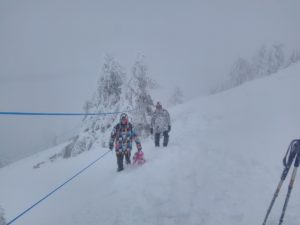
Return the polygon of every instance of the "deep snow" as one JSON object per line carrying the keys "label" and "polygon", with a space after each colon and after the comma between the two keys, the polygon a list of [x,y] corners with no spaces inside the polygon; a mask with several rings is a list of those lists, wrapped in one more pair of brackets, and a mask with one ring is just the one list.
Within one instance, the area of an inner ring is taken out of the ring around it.
{"label": "deep snow", "polygon": [[[172,129],[168,148],[155,148],[152,138],[144,140],[142,144],[147,163],[137,168],[127,167],[122,173],[117,173],[115,155],[110,153],[87,170],[15,222],[16,225],[51,225],[55,224],[66,225],[98,224],[131,225],[149,224],[154,225],[242,225],[261,224],[283,170],[282,158],[291,140],[300,136],[300,106],[299,101],[300,63],[272,76],[246,83],[239,87],[208,97],[196,99],[184,104],[168,109],[172,118]],[[8,222],[16,216],[105,152],[100,146],[96,146],[90,151],[68,160],[60,159],[52,163],[48,162],[38,169],[33,169],[33,165],[60,151],[62,146],[53,148],[0,169],[0,205],[5,209],[5,217]],[[300,225],[300,178],[297,177],[283,224]],[[270,216],[268,224],[278,224],[279,218],[287,188],[289,174]]]}

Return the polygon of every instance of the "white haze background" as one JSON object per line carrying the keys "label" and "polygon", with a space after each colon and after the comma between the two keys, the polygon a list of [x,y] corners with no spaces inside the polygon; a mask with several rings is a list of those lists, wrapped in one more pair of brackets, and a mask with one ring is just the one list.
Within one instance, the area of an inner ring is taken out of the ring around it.
{"label": "white haze background", "polygon": [[[263,44],[283,43],[288,49],[299,49],[300,32],[299,1],[260,0],[250,1],[231,0],[225,1],[132,1],[87,1],[31,0],[25,1],[11,0],[0,2],[0,111],[82,112],[83,102],[89,99],[96,88],[96,83],[106,53],[112,54],[129,72],[138,54],[145,55],[146,63],[149,68],[149,75],[158,81],[164,90],[173,90],[174,86],[179,86],[187,99],[207,94],[210,88],[224,79],[234,61],[239,57],[250,57]],[[77,131],[82,118],[39,118],[0,116],[1,151],[0,156],[2,161],[11,161],[24,157],[54,144],[54,138],[59,136],[58,141],[65,140]]]}

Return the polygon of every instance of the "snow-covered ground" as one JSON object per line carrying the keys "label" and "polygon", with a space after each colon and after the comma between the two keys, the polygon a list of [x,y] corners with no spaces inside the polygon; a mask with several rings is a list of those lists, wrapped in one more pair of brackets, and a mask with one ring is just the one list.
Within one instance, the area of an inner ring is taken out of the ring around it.
{"label": "snow-covered ground", "polygon": [[[142,144],[147,163],[137,168],[128,167],[121,173],[116,172],[116,159],[114,154],[110,153],[72,181],[16,221],[15,225],[86,225],[142,225],[246,225],[261,224],[283,170],[282,158],[291,140],[300,137],[300,105],[298,100],[300,77],[300,63],[275,75],[247,83],[237,88],[215,95],[190,101],[169,110],[173,121],[169,148],[155,148],[152,139],[144,140]],[[32,169],[34,165],[59,151],[63,146],[59,146],[0,169],[0,204],[4,209],[7,222],[61,184],[98,157],[108,150],[97,146],[90,151],[68,160],[62,159],[46,163],[38,169]],[[300,178],[297,178],[283,224],[300,225]],[[287,188],[289,174],[270,216],[268,224],[278,224],[279,218]]]}

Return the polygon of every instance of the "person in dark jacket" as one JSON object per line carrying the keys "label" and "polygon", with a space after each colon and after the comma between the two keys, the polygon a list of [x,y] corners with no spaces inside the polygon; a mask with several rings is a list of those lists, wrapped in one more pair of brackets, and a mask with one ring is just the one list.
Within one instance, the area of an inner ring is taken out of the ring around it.
{"label": "person in dark jacket", "polygon": [[117,159],[117,163],[118,167],[117,171],[121,171],[125,168],[123,167],[124,155],[126,160],[126,164],[131,164],[131,158],[130,160],[131,154],[133,140],[136,144],[137,150],[141,152],[142,148],[141,143],[135,130],[133,126],[128,120],[128,116],[126,113],[122,113],[120,117],[120,122],[114,127],[112,132],[111,135],[109,143],[109,149],[112,151],[115,143],[115,150]]}
{"label": "person in dark jacket", "polygon": [[163,141],[163,146],[166,147],[167,147],[169,140],[169,133],[171,130],[171,122],[169,113],[166,109],[162,108],[162,106],[160,102],[157,102],[156,107],[156,109],[153,114],[151,119],[150,132],[152,134],[154,134],[155,146],[158,147],[160,146],[160,137],[162,132],[164,138]]}

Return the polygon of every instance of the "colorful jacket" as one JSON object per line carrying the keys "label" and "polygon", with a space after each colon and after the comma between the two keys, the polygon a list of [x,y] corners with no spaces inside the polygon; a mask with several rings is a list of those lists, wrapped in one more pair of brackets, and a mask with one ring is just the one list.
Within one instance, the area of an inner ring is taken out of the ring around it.
{"label": "colorful jacket", "polygon": [[124,152],[127,151],[131,151],[132,149],[132,142],[135,141],[137,149],[140,150],[142,149],[141,144],[141,143],[132,124],[130,123],[123,125],[125,124],[118,123],[113,129],[110,139],[110,145],[114,145],[112,144],[115,143],[115,149],[117,152],[120,151]]}

